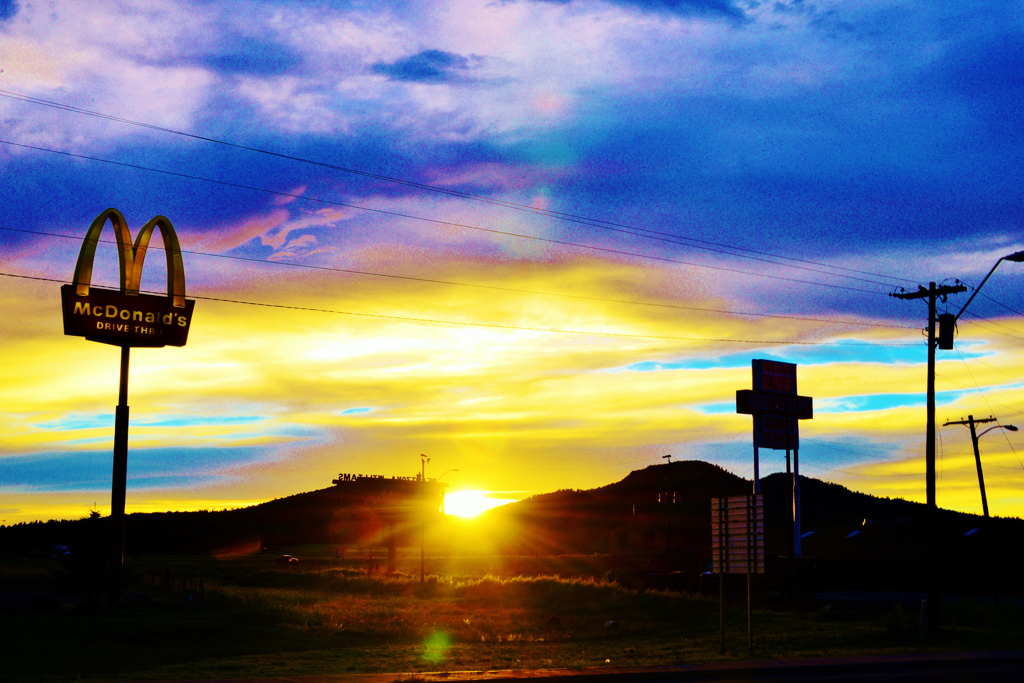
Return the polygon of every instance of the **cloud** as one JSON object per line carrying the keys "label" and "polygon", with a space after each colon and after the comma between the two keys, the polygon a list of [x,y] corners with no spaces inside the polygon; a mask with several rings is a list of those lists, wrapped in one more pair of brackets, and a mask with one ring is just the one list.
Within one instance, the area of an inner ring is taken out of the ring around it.
{"label": "cloud", "polygon": [[204,57],[201,62],[213,70],[232,74],[244,74],[260,76],[279,75],[296,71],[304,64],[300,54],[287,45],[248,39],[241,41],[239,45],[231,47],[230,51]]}
{"label": "cloud", "polygon": [[[660,13],[669,13],[685,15],[720,15],[739,18],[744,16],[744,12],[736,7],[728,0],[605,0],[610,4],[636,8],[642,11]],[[584,0],[531,0],[537,2],[555,4],[586,4]]]}
{"label": "cloud", "polygon": [[374,72],[388,76],[391,80],[430,83],[443,83],[456,81],[464,78],[462,73],[471,70],[473,62],[479,62],[480,58],[474,56],[469,58],[457,54],[431,49],[389,63],[377,63],[371,68]]}

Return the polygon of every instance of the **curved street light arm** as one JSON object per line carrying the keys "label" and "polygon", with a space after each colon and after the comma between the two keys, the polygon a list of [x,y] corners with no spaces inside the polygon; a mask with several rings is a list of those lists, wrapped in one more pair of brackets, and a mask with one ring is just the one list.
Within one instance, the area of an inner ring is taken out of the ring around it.
{"label": "curved street light arm", "polygon": [[987,429],[983,431],[977,435],[977,439],[981,439],[979,438],[990,431],[997,429],[1005,429],[1009,431],[1018,431],[1017,427],[1013,425],[997,425]]}
{"label": "curved street light arm", "polygon": [[1000,258],[995,264],[979,285],[975,288],[972,294],[964,305],[956,315],[954,319],[954,324],[958,321],[961,316],[968,306],[973,300],[985,283],[994,272],[1000,263],[1005,260],[1013,262],[1024,262],[1024,251],[1020,251]]}

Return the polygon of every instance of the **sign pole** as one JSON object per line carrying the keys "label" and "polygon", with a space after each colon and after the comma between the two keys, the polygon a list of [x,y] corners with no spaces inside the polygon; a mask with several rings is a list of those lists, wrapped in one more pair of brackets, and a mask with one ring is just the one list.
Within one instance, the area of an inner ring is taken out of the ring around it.
{"label": "sign pole", "polygon": [[760,479],[759,474],[759,451],[755,435],[754,444],[754,456],[753,461],[754,475],[753,492],[755,495],[761,493]]}
{"label": "sign pole", "polygon": [[794,550],[796,559],[801,557],[801,539],[802,535],[801,516],[801,506],[800,479],[798,459],[798,448],[794,447],[793,452],[793,489],[794,511]]}
{"label": "sign pole", "polygon": [[712,545],[713,570],[717,574],[719,582],[720,654],[725,654],[725,626],[724,583],[729,573],[746,573],[747,601],[748,652],[753,653],[752,606],[752,574],[764,572],[763,498],[759,494],[711,499]]}
{"label": "sign pole", "polygon": [[719,542],[719,571],[718,575],[719,583],[720,639],[720,654],[724,655],[726,651],[725,636],[724,591],[724,577],[728,572],[728,560],[727,537],[728,523],[727,502],[725,498],[720,498],[718,502]]}
{"label": "sign pole", "polygon": [[756,499],[750,501],[746,509],[748,530],[747,537],[747,609],[748,643],[748,656],[753,654],[752,617],[752,575],[756,569],[757,545],[758,541],[757,534],[757,521],[755,503]]}
{"label": "sign pole", "polygon": [[121,345],[119,393],[119,401],[116,407],[111,502],[111,565],[116,576],[115,580],[120,581],[120,569],[123,564],[124,534],[124,521],[125,513],[128,445],[129,407],[127,402],[129,369],[130,345]]}
{"label": "sign pole", "polygon": [[[130,348],[136,346],[155,348],[170,346],[183,347],[186,343],[195,302],[185,297],[185,277],[180,244],[171,222],[165,216],[155,216],[142,227],[134,242],[124,216],[117,209],[109,208],[97,216],[89,227],[79,253],[72,283],[60,287],[65,335],[84,337],[88,340],[121,347],[119,399],[115,412],[111,498],[111,516],[108,552],[112,581],[111,600],[119,596],[124,556],[125,514],[129,422],[128,387]],[[118,290],[92,287],[92,274],[96,248],[108,220],[113,228],[118,257],[120,286]],[[167,274],[167,296],[160,296],[140,293],[142,271],[153,231],[158,229],[164,242]]]}

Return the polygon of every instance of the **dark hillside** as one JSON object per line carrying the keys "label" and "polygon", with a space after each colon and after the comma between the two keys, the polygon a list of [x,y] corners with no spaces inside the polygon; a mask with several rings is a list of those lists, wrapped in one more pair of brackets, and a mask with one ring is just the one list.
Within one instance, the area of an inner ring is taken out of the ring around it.
{"label": "dark hillside", "polygon": [[[596,489],[554,491],[491,510],[469,525],[445,519],[435,511],[427,528],[428,545],[436,552],[491,553],[510,555],[608,554],[610,566],[645,571],[703,571],[710,560],[711,497],[749,494],[753,483],[712,464],[698,461],[679,461],[634,471],[620,481]],[[372,479],[355,484],[302,493],[239,510],[132,514],[126,518],[126,555],[177,552],[247,553],[260,548],[317,543],[354,547],[382,546],[390,538],[400,547],[419,546],[419,507],[410,507],[409,491],[423,492],[418,482]],[[893,586],[918,584],[925,552],[926,522],[925,505],[858,493],[838,485],[802,477],[802,556],[823,584],[848,585],[882,582]],[[937,528],[939,568],[952,584],[989,581],[995,566],[1008,583],[1024,581],[1024,521],[1017,519],[984,520],[978,516],[939,510]],[[56,545],[93,547],[107,537],[107,518],[0,526],[0,554],[50,554]],[[779,472],[763,479],[766,552],[770,558],[790,555],[789,513],[791,502],[787,477]]]}

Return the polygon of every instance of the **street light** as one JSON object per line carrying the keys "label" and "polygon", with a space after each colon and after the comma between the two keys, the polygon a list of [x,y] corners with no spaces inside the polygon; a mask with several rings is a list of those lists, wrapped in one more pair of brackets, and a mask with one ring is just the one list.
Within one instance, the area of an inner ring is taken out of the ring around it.
{"label": "street light", "polygon": [[1019,251],[1000,258],[981,282],[955,317],[953,322],[958,321],[960,317],[988,279],[994,272],[1000,263],[1004,260],[1019,263],[1024,262],[1024,251]]}
{"label": "street light", "polygon": [[989,428],[980,433],[976,433],[976,425],[997,421],[993,416],[986,419],[974,419],[973,415],[969,415],[967,420],[953,421],[948,421],[942,426],[957,425],[961,425],[968,426],[970,429],[976,463],[984,515],[985,519],[989,519],[989,512],[982,468],[980,459],[979,442],[981,436],[995,429],[1004,429],[1015,432],[1019,429],[1013,425],[997,425]]}

